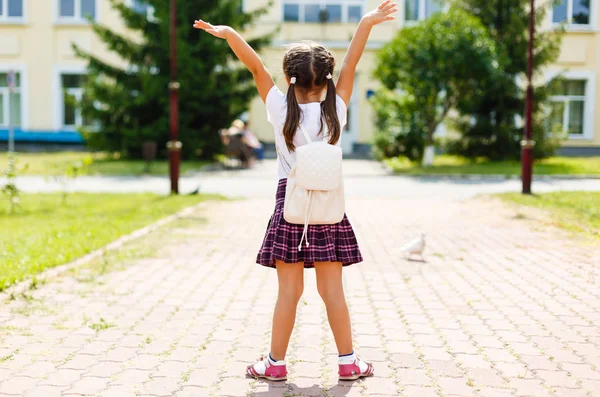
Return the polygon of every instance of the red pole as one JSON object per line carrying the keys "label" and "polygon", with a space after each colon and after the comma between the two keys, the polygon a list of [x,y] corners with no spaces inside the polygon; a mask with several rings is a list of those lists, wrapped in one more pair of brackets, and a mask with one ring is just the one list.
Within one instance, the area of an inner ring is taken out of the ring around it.
{"label": "red pole", "polygon": [[533,148],[535,143],[532,139],[532,129],[533,97],[533,84],[532,80],[533,66],[533,57],[535,22],[535,0],[530,0],[530,6],[531,6],[529,22],[529,39],[528,58],[527,77],[528,81],[525,111],[525,123],[524,138],[521,142],[522,150],[521,160],[522,164],[522,194],[531,194],[531,188],[533,169]]}
{"label": "red pole", "polygon": [[182,144],[178,140],[178,92],[180,85],[177,81],[177,56],[176,33],[176,0],[170,0],[170,40],[171,80],[169,84],[170,96],[170,140],[167,144],[169,155],[169,167],[171,187],[171,194],[179,194],[179,188],[178,184],[179,180],[180,160],[180,156]]}

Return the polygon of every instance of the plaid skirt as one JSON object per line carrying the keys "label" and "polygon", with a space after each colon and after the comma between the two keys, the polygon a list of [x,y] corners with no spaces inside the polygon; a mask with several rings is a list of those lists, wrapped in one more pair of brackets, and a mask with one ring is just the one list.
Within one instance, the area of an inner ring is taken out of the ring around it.
{"label": "plaid skirt", "polygon": [[291,224],[284,220],[284,207],[287,179],[281,179],[278,184],[274,214],[270,218],[262,246],[257,257],[257,263],[269,267],[275,268],[275,261],[280,260],[286,263],[296,263],[303,262],[305,268],[313,268],[315,262],[341,262],[343,266],[359,263],[363,260],[353,229],[346,215],[340,223],[329,225],[310,225],[308,233],[309,248],[303,244],[301,252],[297,249],[303,232],[303,225]]}

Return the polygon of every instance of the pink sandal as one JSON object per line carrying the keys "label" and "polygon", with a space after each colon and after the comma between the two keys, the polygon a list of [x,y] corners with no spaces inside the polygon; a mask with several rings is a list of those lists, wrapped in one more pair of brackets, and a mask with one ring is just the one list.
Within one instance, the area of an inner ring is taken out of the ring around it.
{"label": "pink sandal", "polygon": [[339,372],[338,372],[340,380],[356,380],[363,377],[369,377],[374,375],[374,369],[372,365],[363,361],[357,357],[354,363],[348,364],[339,364]]}
{"label": "pink sandal", "polygon": [[260,358],[257,362],[249,366],[248,365],[246,375],[255,378],[262,378],[273,381],[281,381],[287,379],[287,371],[285,361],[281,360],[275,363],[270,362],[268,355],[260,357]]}

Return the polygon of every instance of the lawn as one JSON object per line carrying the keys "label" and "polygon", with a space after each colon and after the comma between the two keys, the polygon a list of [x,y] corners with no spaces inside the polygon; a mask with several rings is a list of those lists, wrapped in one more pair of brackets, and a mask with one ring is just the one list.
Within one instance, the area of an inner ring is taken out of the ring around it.
{"label": "lawn", "polygon": [[[406,158],[400,157],[384,160],[397,174],[416,175],[434,175],[438,174],[449,175],[472,175],[476,174],[487,175],[493,175],[516,176],[520,175],[521,169],[520,163],[516,161],[509,161],[493,162],[481,159],[473,161],[458,156],[440,155],[435,158],[433,166],[424,168],[408,161]],[[567,157],[554,157],[548,159],[537,161],[534,166],[534,175],[587,175],[600,176],[600,157],[575,158]]]}
{"label": "lawn", "polygon": [[516,193],[509,193],[497,195],[502,199],[525,206],[529,206],[548,211],[551,217],[543,219],[553,224],[570,232],[578,233],[582,233],[600,240],[600,192],[564,191],[560,192],[545,193],[538,195],[524,195]]}
{"label": "lawn", "polygon": [[[142,160],[126,160],[110,158],[107,154],[103,153],[73,152],[57,152],[53,153],[18,153],[19,165],[29,165],[24,174],[31,175],[42,175],[46,176],[63,174],[65,169],[68,164],[79,161],[83,162],[87,159],[91,159],[92,163],[90,164],[86,173],[90,175],[140,175],[144,174],[155,175],[168,175],[168,162],[165,160],[157,160],[152,163],[149,172],[146,172],[146,163]],[[205,161],[182,161],[181,168],[181,174],[190,171],[197,171],[210,162]],[[0,171],[8,167],[8,157],[5,152],[0,154]]]}
{"label": "lawn", "polygon": [[22,210],[12,215],[7,214],[8,205],[2,196],[0,202],[0,291],[14,283],[39,273],[46,269],[66,263],[107,244],[122,236],[187,207],[216,196],[161,196],[149,194],[75,194],[69,195],[66,204],[62,205],[62,194],[33,194],[22,196]]}

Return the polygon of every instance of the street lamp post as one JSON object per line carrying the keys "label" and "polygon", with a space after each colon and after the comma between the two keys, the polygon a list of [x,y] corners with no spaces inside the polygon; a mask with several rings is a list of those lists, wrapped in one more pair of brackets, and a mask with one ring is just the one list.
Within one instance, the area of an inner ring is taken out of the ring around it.
{"label": "street lamp post", "polygon": [[522,153],[521,157],[522,169],[522,194],[531,194],[531,186],[533,170],[533,150],[535,143],[532,139],[532,129],[533,97],[533,84],[532,80],[533,64],[533,56],[535,25],[535,0],[530,0],[529,33],[528,63],[527,72],[527,78],[528,82],[526,95],[524,139],[521,141]]}
{"label": "street lamp post", "polygon": [[177,63],[176,28],[176,0],[170,0],[170,40],[171,80],[168,85],[170,92],[170,141],[167,142],[167,147],[169,154],[169,168],[171,187],[171,194],[179,194],[179,179],[180,161],[182,144],[178,139],[178,92],[181,85],[177,81]]}

